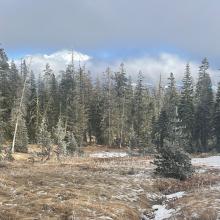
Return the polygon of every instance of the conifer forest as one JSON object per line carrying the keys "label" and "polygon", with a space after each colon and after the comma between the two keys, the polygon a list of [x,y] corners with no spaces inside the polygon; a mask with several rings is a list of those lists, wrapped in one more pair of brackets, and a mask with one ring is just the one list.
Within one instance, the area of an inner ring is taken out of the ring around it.
{"label": "conifer forest", "polygon": [[[102,77],[92,80],[90,71],[83,66],[76,67],[70,63],[65,70],[60,71],[59,75],[55,75],[48,62],[42,72],[36,75],[27,64],[26,60],[22,60],[20,65],[16,66],[13,60],[9,63],[5,50],[1,49],[0,54],[1,116],[1,143],[14,141],[11,152],[27,152],[27,144],[42,144],[47,140],[50,145],[60,143],[60,153],[70,154],[89,144],[93,143],[120,148],[124,147],[137,148],[143,153],[152,152],[154,147],[160,148],[168,143],[175,143],[189,153],[220,151],[220,122],[220,84],[216,92],[212,88],[212,84],[209,73],[209,64],[207,58],[203,59],[198,70],[198,79],[192,79],[190,65],[186,64],[181,85],[177,87],[174,74],[171,72],[165,83],[158,79],[158,85],[148,87],[145,82],[143,74],[139,72],[137,81],[133,82],[130,76],[126,74],[126,67],[123,63],[118,67],[118,71],[114,72],[108,67]],[[71,147],[67,145],[71,143]]]}

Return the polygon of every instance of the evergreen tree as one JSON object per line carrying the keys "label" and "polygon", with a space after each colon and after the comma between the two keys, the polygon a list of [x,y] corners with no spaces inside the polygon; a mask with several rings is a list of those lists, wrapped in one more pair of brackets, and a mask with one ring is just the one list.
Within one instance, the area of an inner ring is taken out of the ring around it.
{"label": "evergreen tree", "polygon": [[84,141],[87,141],[86,138],[87,133],[88,129],[88,105],[86,102],[86,80],[88,79],[83,68],[80,67],[78,71],[76,72],[75,81],[75,85],[73,89],[70,92],[71,95],[68,100],[67,111],[67,131],[69,131],[73,133],[80,148],[84,145]]}
{"label": "evergreen tree", "polygon": [[123,62],[120,66],[120,71],[115,73],[114,80],[115,102],[116,100],[116,113],[115,115],[117,123],[116,128],[117,129],[116,134],[116,146],[117,144],[120,148],[124,142],[124,133],[125,115],[125,104],[126,96],[127,84],[128,80],[126,74],[126,73]]}
{"label": "evergreen tree", "polygon": [[60,159],[60,155],[66,155],[67,153],[66,143],[65,141],[66,133],[66,129],[64,125],[61,117],[60,116],[58,122],[56,126],[53,130],[54,135],[55,139],[55,143],[57,146],[56,155],[57,153],[57,158]]}
{"label": "evergreen tree", "polygon": [[45,94],[45,103],[46,107],[45,111],[47,115],[48,121],[48,127],[49,131],[52,131],[52,128],[56,126],[58,120],[60,108],[59,102],[58,85],[57,81],[52,69],[51,69],[49,64],[47,64],[45,69],[44,72],[44,76]]}
{"label": "evergreen tree", "polygon": [[10,136],[10,128],[11,127],[7,126],[8,120],[10,118],[12,107],[12,101],[10,97],[10,90],[9,75],[10,71],[8,62],[8,58],[3,48],[0,48],[0,93],[3,98],[1,102],[4,109],[4,111],[2,114],[2,119],[4,123],[5,126],[4,129],[6,131],[6,135],[9,136]]}
{"label": "evergreen tree", "polygon": [[10,99],[12,103],[11,102],[11,106],[13,105],[13,101],[17,98],[21,96],[21,92],[22,88],[23,85],[21,75],[20,77],[19,72],[14,62],[15,61],[12,61],[10,67],[9,77],[10,91]]}
{"label": "evergreen tree", "polygon": [[57,123],[59,115],[60,107],[59,102],[58,85],[56,78],[54,74],[54,72],[51,76],[50,82],[49,95],[50,96],[48,105],[47,114],[49,124],[48,125],[48,129],[51,130]]}
{"label": "evergreen tree", "polygon": [[215,104],[214,109],[214,132],[216,140],[216,148],[219,153],[220,151],[220,83],[218,83],[218,88],[216,96]]}
{"label": "evergreen tree", "polygon": [[143,147],[145,148],[150,146],[151,144],[151,134],[152,120],[154,112],[154,109],[151,97],[150,96],[148,88],[143,84],[143,76],[141,72],[140,72],[138,76],[138,79],[134,94],[134,131],[136,135],[137,140],[137,144],[139,147]]}
{"label": "evergreen tree", "polygon": [[162,110],[160,113],[158,120],[153,123],[152,136],[153,142],[157,147],[158,148],[163,148],[166,137],[168,137],[169,133],[168,126],[169,126],[169,122],[167,114],[165,110]]}
{"label": "evergreen tree", "polygon": [[28,76],[28,68],[25,60],[22,60],[21,63],[21,77],[23,80],[24,82],[25,80]]}
{"label": "evergreen tree", "polygon": [[67,132],[67,150],[68,154],[78,153],[79,154],[81,152],[79,146],[73,133],[71,132]]}
{"label": "evergreen tree", "polygon": [[[1,96],[1,92],[0,95],[0,153],[1,155],[2,145],[4,142],[4,128],[3,124],[2,115],[4,110],[2,105],[3,97]],[[1,157],[0,155],[0,159],[1,161]]]}
{"label": "evergreen tree", "polygon": [[107,68],[105,73],[103,81],[104,81],[102,88],[103,104],[103,109],[101,125],[102,135],[103,139],[103,143],[109,145],[107,146],[112,146],[114,138],[115,138],[116,134],[117,120],[115,116],[116,112],[116,103],[114,97],[113,76],[112,72],[110,68]]}
{"label": "evergreen tree", "polygon": [[176,109],[178,102],[178,94],[176,89],[176,85],[175,78],[172,72],[171,71],[170,76],[168,79],[168,86],[165,92],[165,98],[164,105],[163,107],[166,112],[168,116],[169,120],[173,120],[171,119],[176,116]]}
{"label": "evergreen tree", "polygon": [[158,148],[158,154],[155,159],[154,163],[156,166],[155,173],[166,177],[172,178],[176,178],[182,180],[183,180],[189,177],[193,174],[194,170],[192,166],[190,157],[189,156],[183,149],[183,148],[176,143],[172,143],[166,140],[165,139],[164,145],[162,148]]}
{"label": "evergreen tree", "polygon": [[36,143],[36,136],[38,128],[38,123],[39,117],[38,113],[39,111],[37,91],[37,87],[34,74],[35,73],[31,72],[30,79],[27,86],[28,88],[27,102],[26,106],[27,106],[26,122],[28,131],[28,135],[30,142],[35,143]]}
{"label": "evergreen tree", "polygon": [[73,92],[75,89],[76,83],[75,81],[76,73],[72,65],[68,65],[68,66],[66,70],[67,71],[63,71],[61,76],[61,80],[59,86],[59,91],[60,97],[63,97],[60,99],[61,107],[61,111],[62,115],[66,115],[67,114],[67,110],[69,103],[72,98],[73,94],[74,96]]}
{"label": "evergreen tree", "polygon": [[168,87],[165,94],[165,99],[164,108],[160,114],[158,121],[153,131],[154,138],[157,149],[158,154],[153,162],[156,166],[155,173],[167,177],[171,177],[179,179],[185,179],[191,175],[192,175],[193,171],[191,160],[188,154],[184,150],[185,146],[186,138],[183,134],[183,130],[179,119],[177,107],[178,102],[178,98],[175,83],[175,79],[172,73],[169,78],[169,82]]}
{"label": "evergreen tree", "polygon": [[[134,90],[132,82],[131,77],[129,77],[128,80],[125,97],[125,114],[124,131],[124,137],[125,143],[128,145],[130,143],[134,144],[137,139],[135,136],[134,127],[134,123],[135,119],[134,114],[135,116],[134,95]],[[137,146],[138,145],[134,145],[133,147]]]}
{"label": "evergreen tree", "polygon": [[37,137],[38,144],[41,146],[42,152],[42,160],[44,156],[46,156],[48,160],[49,158],[50,160],[50,156],[52,145],[51,133],[48,130],[47,125],[47,121],[45,115],[42,119],[41,125],[40,125]]}
{"label": "evergreen tree", "polygon": [[190,67],[187,63],[183,80],[182,92],[181,90],[180,100],[178,108],[178,110],[181,126],[183,127],[183,131],[188,141],[188,145],[186,150],[189,152],[192,152],[193,150],[193,144],[194,120],[194,105],[193,101],[194,97],[193,84],[192,77],[190,71]]}
{"label": "evergreen tree", "polygon": [[154,110],[155,110],[154,114],[156,119],[158,118],[160,113],[163,106],[164,98],[164,89],[162,85],[162,76],[160,75],[158,86],[155,90],[153,94],[154,94],[154,107],[155,105]]}
{"label": "evergreen tree", "polygon": [[138,78],[137,85],[135,89],[134,101],[135,115],[134,126],[134,130],[139,140],[143,134],[144,126],[145,126],[144,122],[145,116],[146,106],[144,102],[144,95],[145,91],[143,91],[147,88],[144,88],[143,81],[143,76],[141,72],[139,72]]}
{"label": "evergreen tree", "polygon": [[93,134],[96,138],[96,143],[99,144],[103,144],[102,125],[103,106],[104,101],[103,98],[101,89],[99,79],[97,79],[95,87],[92,92],[92,94],[90,94],[92,98],[90,103],[88,116],[89,122],[88,120],[89,125],[89,129],[90,143],[91,141],[91,137]]}
{"label": "evergreen tree", "polygon": [[165,102],[158,119],[155,123],[153,127],[153,138],[156,145],[160,147],[163,147],[165,138],[169,138],[169,141],[173,142],[173,133],[171,132],[175,127],[176,129],[177,114],[177,110],[178,98],[176,88],[175,79],[173,73],[171,73],[169,78],[168,79],[168,86],[165,92]]}
{"label": "evergreen tree", "polygon": [[16,152],[20,152],[27,153],[28,149],[27,147],[28,143],[28,135],[25,118],[24,115],[24,109],[19,109],[19,101],[18,99],[15,103],[13,108],[12,111],[11,119],[12,127],[13,129],[16,125],[17,122],[17,129],[15,139],[14,151]]}
{"label": "evergreen tree", "polygon": [[199,73],[199,78],[196,87],[196,93],[195,97],[196,97],[195,119],[195,136],[194,136],[196,143],[198,151],[207,151],[208,149],[208,141],[210,140],[212,132],[212,122],[211,122],[213,111],[213,96],[212,85],[210,77],[208,72],[209,64],[207,58],[206,58],[202,61],[202,65],[200,66]]}
{"label": "evergreen tree", "polygon": [[19,120],[18,128],[16,138],[15,146],[15,150],[16,152],[20,152],[27,153],[28,151],[27,144],[28,146],[28,136],[27,129],[24,117],[21,116],[21,118]]}

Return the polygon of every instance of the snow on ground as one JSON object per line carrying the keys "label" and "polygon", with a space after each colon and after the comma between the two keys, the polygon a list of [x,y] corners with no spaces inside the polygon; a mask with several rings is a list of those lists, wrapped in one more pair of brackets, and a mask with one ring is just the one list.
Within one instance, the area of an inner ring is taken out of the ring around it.
{"label": "snow on ground", "polygon": [[220,156],[210,156],[212,157],[202,158],[194,158],[192,159],[192,163],[193,165],[202,166],[206,166],[220,169]]}
{"label": "snow on ground", "polygon": [[166,209],[166,205],[154,205],[152,208],[157,211],[154,212],[155,214],[154,220],[161,220],[171,217],[173,212],[176,210],[172,209]]}
{"label": "snow on ground", "polygon": [[169,200],[173,199],[177,199],[183,197],[185,194],[185,192],[182,191],[178,192],[164,196],[166,197],[166,199],[163,203],[162,205],[155,205],[151,207],[155,210],[154,213],[154,220],[162,220],[168,218],[170,218],[172,215],[176,210],[174,209],[168,209],[166,208],[166,204]]}
{"label": "snow on ground", "polygon": [[97,153],[93,153],[89,155],[90,157],[97,158],[105,158],[120,157],[125,157],[129,155],[125,152],[99,152]]}
{"label": "snow on ground", "polygon": [[166,194],[166,198],[169,200],[170,199],[177,198],[181,198],[184,194],[185,196],[185,192],[183,191],[175,193],[167,195]]}

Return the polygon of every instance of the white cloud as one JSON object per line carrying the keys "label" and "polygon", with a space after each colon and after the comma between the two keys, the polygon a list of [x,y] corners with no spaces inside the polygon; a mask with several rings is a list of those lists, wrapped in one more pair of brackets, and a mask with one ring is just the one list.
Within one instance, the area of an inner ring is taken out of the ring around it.
{"label": "white cloud", "polygon": [[[44,70],[46,64],[49,63],[51,67],[55,72],[59,72],[61,70],[65,70],[65,69],[69,63],[70,65],[72,58],[72,52],[67,50],[63,50],[50,54],[38,54],[28,55],[23,58],[28,61],[27,62],[27,63],[31,62],[31,69],[37,74],[38,74]],[[75,64],[79,62],[79,61],[83,63],[91,59],[91,57],[87,55],[83,54],[79,52],[74,51],[73,53],[74,57]],[[14,61],[18,64],[20,64],[20,61],[18,60],[16,61]]]}
{"label": "white cloud", "polygon": [[[161,74],[163,82],[166,83],[170,72],[174,73],[177,82],[181,81],[185,70],[185,66],[188,61],[174,54],[162,53],[157,56],[153,56],[147,55],[142,57],[134,58],[130,58],[123,60],[127,73],[131,76],[133,80],[136,80],[138,72],[142,71],[146,82],[153,83],[157,83]],[[54,71],[57,73],[61,70],[65,70],[66,66],[71,63],[71,51],[66,50],[62,50],[51,54],[35,54],[24,57],[29,60],[31,56],[31,67],[37,75],[39,73],[45,68],[46,63],[49,63]],[[117,60],[110,62],[98,60],[88,55],[80,53],[81,52],[74,51],[74,62],[77,68],[79,61],[83,64],[85,64],[87,69],[91,70],[94,79],[96,75],[100,75],[109,67],[114,71],[118,71],[121,61],[122,60]],[[192,76],[196,81],[198,74],[198,69],[200,64],[191,60],[190,64]],[[213,81],[216,80],[217,72],[216,70],[210,69],[210,73]]]}
{"label": "white cloud", "polygon": [[[186,65],[189,61],[191,71],[194,81],[196,81],[198,77],[198,72],[200,63],[194,61],[190,61],[180,58],[178,55],[165,53],[162,53],[157,56],[153,56],[147,55],[142,57],[134,58],[130,58],[123,61],[124,62],[127,73],[133,78],[131,79],[136,80],[139,70],[143,73],[146,82],[151,83],[157,83],[159,80],[160,74],[165,85],[171,72],[173,72],[178,83],[182,80]],[[89,60],[89,61],[87,66],[95,73],[102,73],[108,65],[113,71],[117,71],[122,61],[118,60],[110,64],[106,62],[99,62],[97,61],[94,66],[93,59]],[[213,83],[216,84],[217,71],[211,68],[209,70]]]}

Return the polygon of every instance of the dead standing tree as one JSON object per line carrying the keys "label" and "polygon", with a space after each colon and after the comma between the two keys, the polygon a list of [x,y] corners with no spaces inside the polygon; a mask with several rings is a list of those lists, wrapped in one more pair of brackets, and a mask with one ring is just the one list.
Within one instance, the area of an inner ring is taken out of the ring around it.
{"label": "dead standing tree", "polygon": [[[25,93],[27,81],[27,78],[29,77],[25,76],[22,92],[20,101],[16,116],[16,120],[14,132],[12,145],[11,152],[12,153],[16,152],[15,151],[15,147],[16,137],[18,126],[19,120],[21,116],[22,107]],[[28,74],[30,69],[32,59],[31,57],[28,67]]]}

